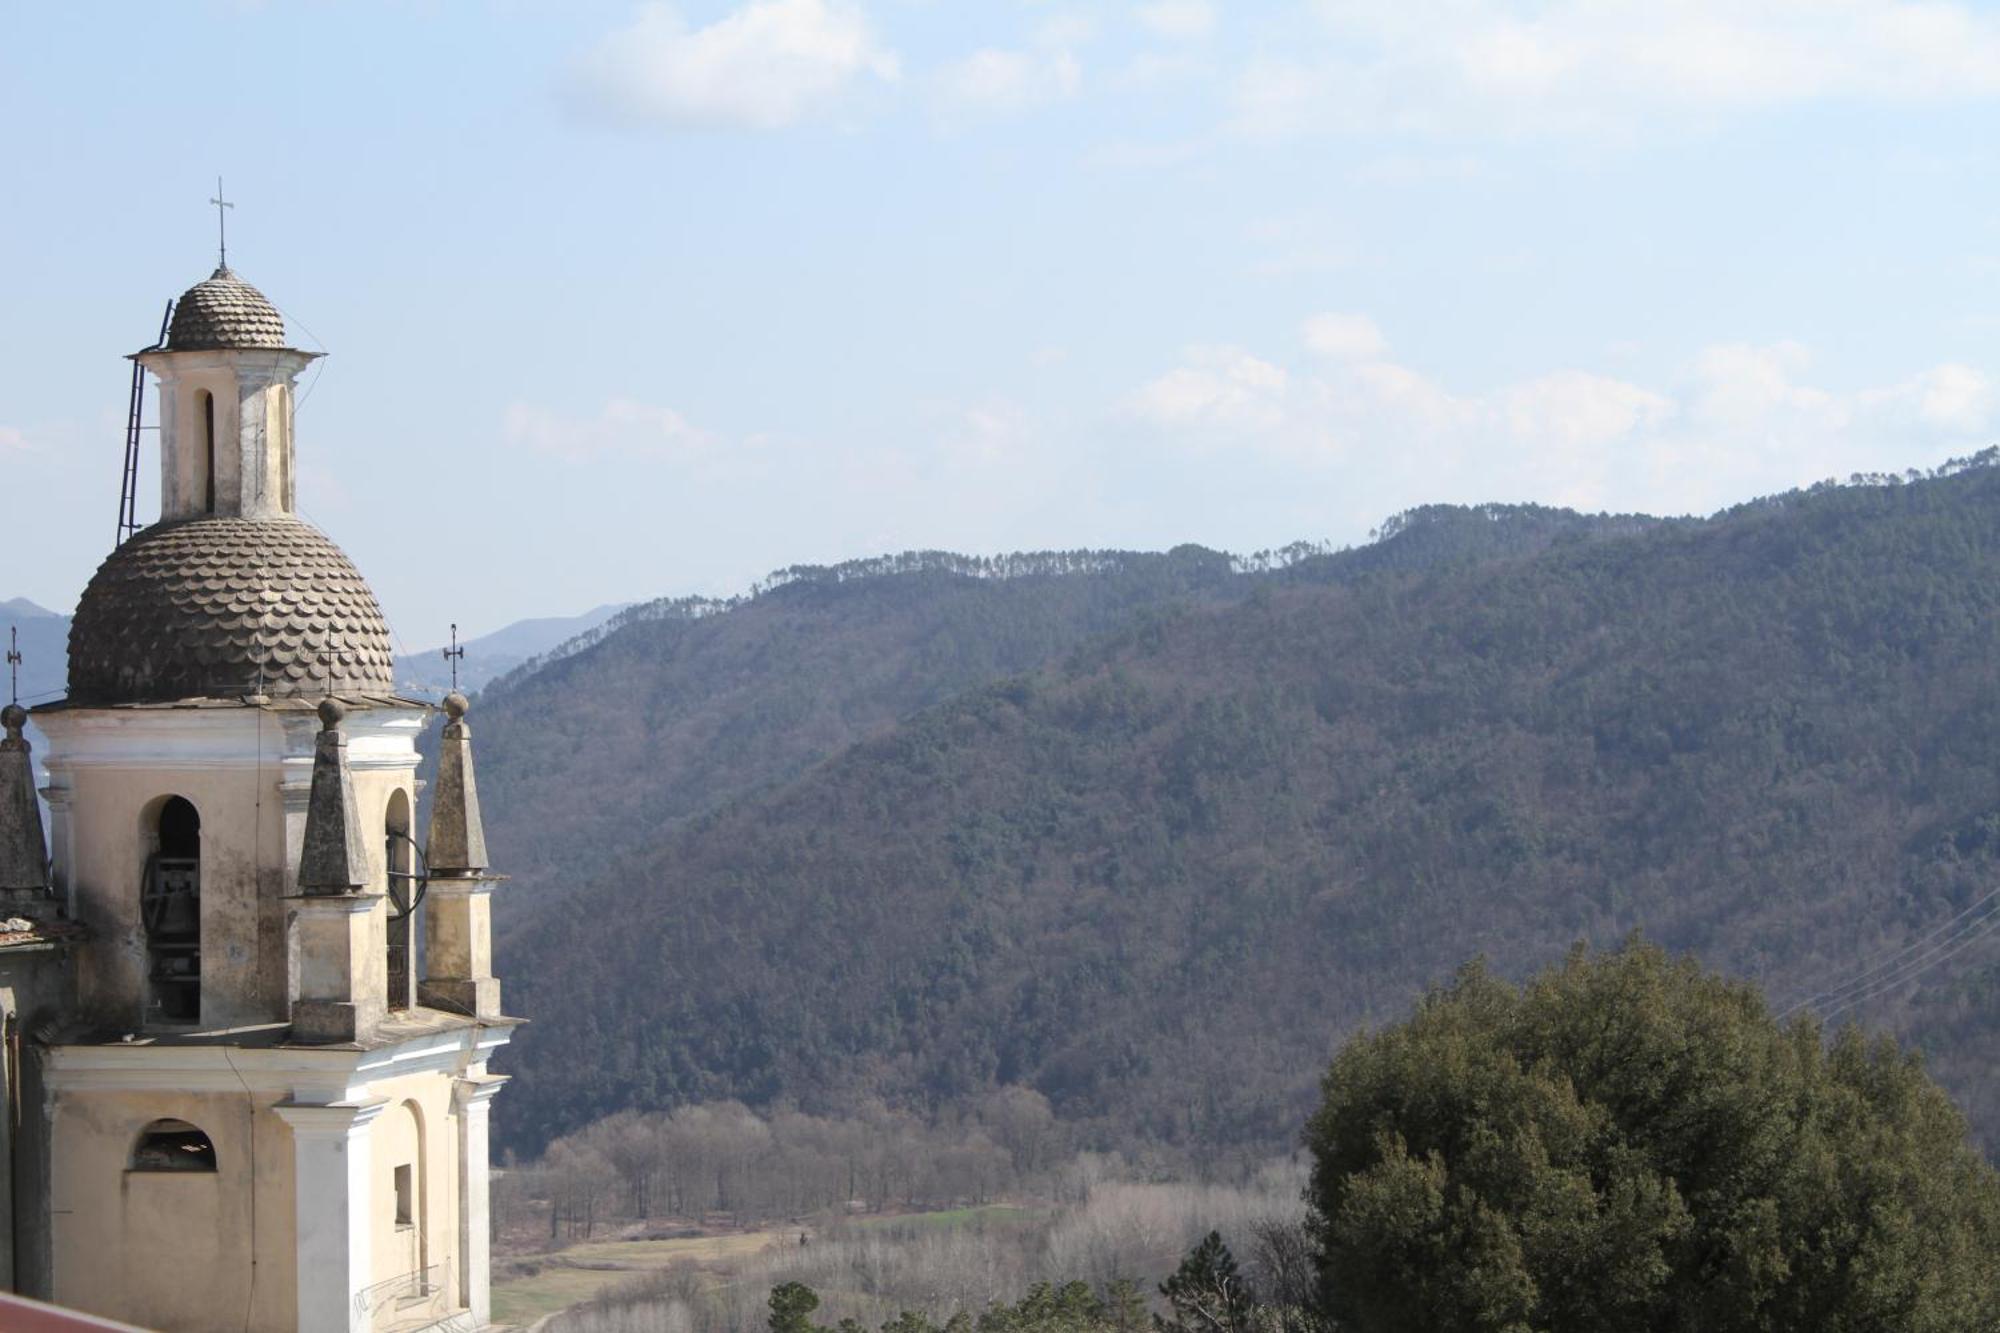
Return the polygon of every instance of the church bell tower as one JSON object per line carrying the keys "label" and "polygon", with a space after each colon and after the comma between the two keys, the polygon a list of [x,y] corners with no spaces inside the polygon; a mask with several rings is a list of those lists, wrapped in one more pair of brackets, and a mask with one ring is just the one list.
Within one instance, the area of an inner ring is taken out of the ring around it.
{"label": "church bell tower", "polygon": [[68,698],[33,713],[47,739],[52,899],[75,932],[64,1011],[40,1031],[19,1147],[32,1162],[15,1197],[17,1285],[24,1292],[153,1329],[476,1330],[488,1322],[487,1114],[500,1083],[486,1062],[511,1034],[490,969],[487,871],[462,696],[451,695],[427,857],[417,840],[418,738],[432,707],[395,694],[390,636],[374,594],[345,554],[297,513],[293,386],[315,355],[289,346],[279,310],[225,265],[178,299],[164,343],[134,355],[159,384],[161,520],[115,549],[89,583],[72,622]]}

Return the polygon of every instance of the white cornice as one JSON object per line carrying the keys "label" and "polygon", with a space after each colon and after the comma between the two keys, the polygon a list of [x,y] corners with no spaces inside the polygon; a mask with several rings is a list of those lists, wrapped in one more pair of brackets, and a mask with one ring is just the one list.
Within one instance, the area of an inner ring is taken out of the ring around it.
{"label": "white cornice", "polygon": [[323,1105],[366,1102],[375,1083],[412,1074],[436,1072],[478,1076],[488,1055],[511,1039],[511,1027],[461,1023],[365,1049],[349,1046],[312,1047],[285,1045],[249,1046],[133,1043],[48,1046],[46,1082],[51,1091],[248,1092],[285,1097],[298,1104]]}
{"label": "white cornice", "polygon": [[290,382],[302,369],[323,354],[292,348],[220,348],[174,349],[169,347],[146,349],[130,355],[165,380],[192,372],[227,370],[243,378],[252,373],[264,375],[266,383]]}
{"label": "white cornice", "polygon": [[[318,723],[312,713],[284,712],[248,706],[141,709],[72,709],[36,715],[49,743],[45,762],[55,786],[61,774],[80,769],[130,769],[184,771],[251,768],[298,772],[297,783],[308,783]],[[351,709],[344,724],[350,766],[357,770],[408,770],[417,761],[416,740],[429,718],[429,710],[419,708],[375,707]]]}

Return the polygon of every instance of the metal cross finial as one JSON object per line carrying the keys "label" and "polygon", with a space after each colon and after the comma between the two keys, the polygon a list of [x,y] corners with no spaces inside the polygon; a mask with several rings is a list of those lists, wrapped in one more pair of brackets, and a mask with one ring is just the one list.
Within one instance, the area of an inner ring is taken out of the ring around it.
{"label": "metal cross finial", "polygon": [[450,663],[453,693],[458,691],[458,673],[459,663],[465,654],[465,648],[459,644],[457,636],[457,627],[454,622],[451,626],[451,647],[441,651],[443,656]]}
{"label": "metal cross finial", "polygon": [[6,657],[10,670],[10,698],[12,703],[18,704],[18,670],[24,659],[18,648],[18,626],[10,626],[10,645]]}
{"label": "metal cross finial", "polygon": [[222,178],[218,175],[217,194],[209,202],[218,208],[219,267],[226,268],[226,231],[224,210],[233,209],[234,203],[226,200],[223,196]]}

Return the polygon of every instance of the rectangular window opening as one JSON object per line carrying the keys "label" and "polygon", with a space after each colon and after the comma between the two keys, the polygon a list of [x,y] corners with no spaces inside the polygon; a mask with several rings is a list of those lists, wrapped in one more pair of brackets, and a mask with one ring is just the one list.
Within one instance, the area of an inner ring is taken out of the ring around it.
{"label": "rectangular window opening", "polygon": [[404,1164],[394,1167],[395,1223],[398,1227],[413,1226],[412,1197],[412,1165]]}

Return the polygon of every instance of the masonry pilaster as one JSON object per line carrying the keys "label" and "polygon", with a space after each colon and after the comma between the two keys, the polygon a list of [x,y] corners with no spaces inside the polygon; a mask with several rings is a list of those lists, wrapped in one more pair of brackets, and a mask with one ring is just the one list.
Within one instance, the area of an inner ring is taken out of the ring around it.
{"label": "masonry pilaster", "polygon": [[274,1108],[293,1133],[296,1207],[298,1333],[364,1333],[370,1323],[367,1291],[371,1269],[373,1240],[370,1211],[368,1130],[387,1102],[363,1104],[281,1104]]}

